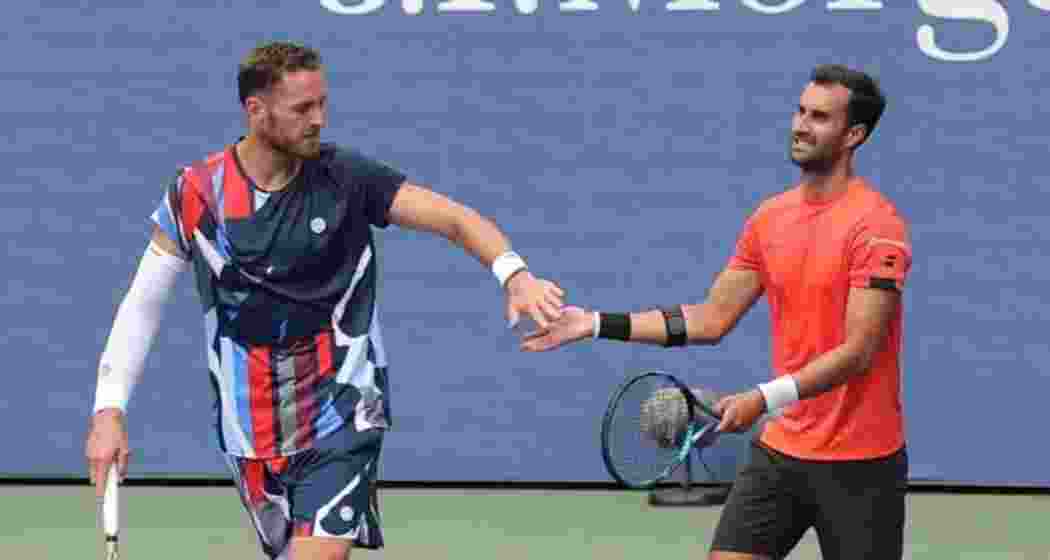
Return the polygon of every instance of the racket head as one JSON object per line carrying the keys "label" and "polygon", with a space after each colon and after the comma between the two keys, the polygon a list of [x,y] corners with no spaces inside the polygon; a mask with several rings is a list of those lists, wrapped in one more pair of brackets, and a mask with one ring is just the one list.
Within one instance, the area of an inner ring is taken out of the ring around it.
{"label": "racket head", "polygon": [[708,445],[713,439],[718,416],[711,406],[700,402],[684,383],[671,374],[658,371],[647,371],[629,378],[619,385],[611,397],[602,423],[601,436],[603,461],[607,471],[614,480],[628,488],[639,489],[651,488],[672,474],[696,444]]}

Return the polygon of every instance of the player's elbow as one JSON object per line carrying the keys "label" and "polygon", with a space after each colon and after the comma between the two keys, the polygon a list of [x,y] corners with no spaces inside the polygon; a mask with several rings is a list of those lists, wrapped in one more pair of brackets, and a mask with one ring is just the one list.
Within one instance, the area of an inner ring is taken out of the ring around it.
{"label": "player's elbow", "polygon": [[729,332],[730,328],[728,327],[717,326],[713,329],[702,338],[704,345],[715,346],[720,344]]}
{"label": "player's elbow", "polygon": [[690,343],[699,345],[710,346],[715,346],[721,343],[727,334],[731,331],[732,327],[731,322],[718,320],[716,317],[704,317],[694,325],[687,325]]}
{"label": "player's elbow", "polygon": [[870,370],[874,362],[877,346],[873,344],[865,342],[860,342],[853,345],[849,353],[850,360],[849,361],[850,365],[849,370],[855,375],[863,375]]}

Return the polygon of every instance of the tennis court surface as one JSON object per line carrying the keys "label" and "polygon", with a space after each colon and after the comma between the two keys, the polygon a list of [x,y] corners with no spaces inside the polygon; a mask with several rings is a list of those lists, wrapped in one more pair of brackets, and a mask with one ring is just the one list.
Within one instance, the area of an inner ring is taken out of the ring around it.
{"label": "tennis court surface", "polygon": [[[353,557],[396,560],[441,559],[630,559],[662,557],[704,558],[720,508],[652,508],[643,493],[604,491],[536,490],[440,490],[391,488],[382,490],[381,499],[388,547],[380,552],[356,550]],[[940,560],[1050,560],[1050,495],[915,493],[910,494],[905,558]],[[263,559],[232,487],[127,486],[123,495],[123,558],[158,560],[215,559]],[[101,551],[92,490],[86,486],[7,485],[0,486],[4,506],[0,512],[0,557],[5,558],[46,559],[97,558]],[[809,532],[790,560],[820,559],[815,536]]]}

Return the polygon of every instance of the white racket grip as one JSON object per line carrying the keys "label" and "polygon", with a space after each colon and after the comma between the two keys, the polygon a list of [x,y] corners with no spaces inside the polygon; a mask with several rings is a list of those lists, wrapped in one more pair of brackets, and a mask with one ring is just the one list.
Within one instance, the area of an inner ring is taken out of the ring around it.
{"label": "white racket grip", "polygon": [[102,506],[102,514],[103,530],[106,536],[117,536],[119,529],[119,475],[116,464],[112,464],[107,477]]}

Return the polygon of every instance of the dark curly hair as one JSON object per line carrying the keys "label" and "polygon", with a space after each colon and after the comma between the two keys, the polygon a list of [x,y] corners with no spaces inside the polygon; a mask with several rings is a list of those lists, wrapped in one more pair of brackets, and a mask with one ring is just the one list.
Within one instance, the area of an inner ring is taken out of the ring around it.
{"label": "dark curly hair", "polygon": [[296,43],[275,41],[255,47],[241,62],[238,69],[238,90],[240,102],[244,104],[247,98],[269,88],[280,81],[288,73],[303,70],[319,70],[322,65],[320,54],[315,50]]}

